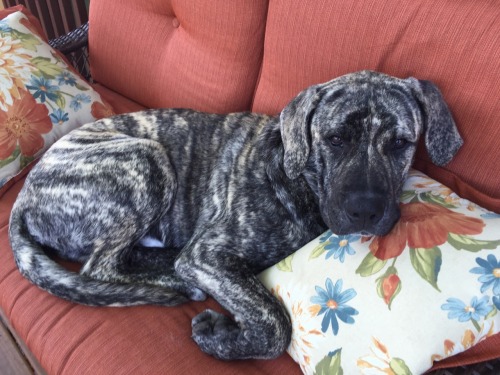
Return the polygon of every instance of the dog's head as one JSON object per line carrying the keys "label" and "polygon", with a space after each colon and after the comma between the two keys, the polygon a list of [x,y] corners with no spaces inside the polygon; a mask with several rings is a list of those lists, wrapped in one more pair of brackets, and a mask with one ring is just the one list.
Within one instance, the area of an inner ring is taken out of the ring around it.
{"label": "dog's head", "polygon": [[401,79],[370,71],[363,71],[343,76],[326,83],[309,87],[290,102],[280,115],[281,131],[284,147],[284,170],[291,180],[303,175],[318,197],[322,218],[335,234],[359,233],[383,235],[389,232],[400,216],[399,197],[409,169],[412,163],[420,135],[425,133],[425,144],[432,161],[439,166],[449,162],[462,145],[462,141],[448,108],[439,90],[433,83],[412,78]]}

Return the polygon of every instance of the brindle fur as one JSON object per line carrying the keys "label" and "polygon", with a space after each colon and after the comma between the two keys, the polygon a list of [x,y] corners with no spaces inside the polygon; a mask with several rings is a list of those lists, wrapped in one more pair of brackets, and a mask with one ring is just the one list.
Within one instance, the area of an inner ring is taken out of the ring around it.
{"label": "brindle fur", "polygon": [[[255,275],[288,255],[329,228],[337,234],[357,232],[382,235],[388,232],[399,218],[398,198],[412,161],[420,134],[425,133],[425,142],[432,160],[439,165],[447,163],[462,144],[449,111],[438,90],[432,83],[411,78],[404,80],[364,70],[304,90],[276,117],[247,113],[220,115],[177,109],[151,110],[104,119],[77,129],[57,142],[31,171],[13,209],[10,222],[10,239],[16,262],[22,274],[32,282],[54,295],[79,303],[96,306],[149,304],[176,305],[189,299],[202,300],[209,293],[234,316],[234,320],[212,311],[206,311],[193,319],[193,337],[203,351],[222,359],[273,358],[281,354],[290,343],[291,325],[286,311],[259,282]],[[79,274],[67,271],[48,257],[47,253],[85,264]]]}

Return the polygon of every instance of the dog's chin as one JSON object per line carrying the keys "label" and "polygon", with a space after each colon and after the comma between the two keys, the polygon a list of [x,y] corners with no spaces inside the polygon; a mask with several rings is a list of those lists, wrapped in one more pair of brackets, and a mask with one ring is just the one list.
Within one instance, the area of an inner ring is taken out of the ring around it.
{"label": "dog's chin", "polygon": [[379,236],[383,236],[389,232],[382,232],[375,230],[365,229],[361,230],[355,229],[343,229],[333,228],[329,227],[332,233],[338,236],[355,235],[366,237]]}
{"label": "dog's chin", "polygon": [[350,223],[346,222],[326,223],[331,231],[338,236],[343,235],[359,235],[367,237],[375,236],[380,237],[389,234],[399,220],[401,212],[397,211],[389,217],[384,217],[380,222],[375,225],[367,227],[362,227],[354,226]]}

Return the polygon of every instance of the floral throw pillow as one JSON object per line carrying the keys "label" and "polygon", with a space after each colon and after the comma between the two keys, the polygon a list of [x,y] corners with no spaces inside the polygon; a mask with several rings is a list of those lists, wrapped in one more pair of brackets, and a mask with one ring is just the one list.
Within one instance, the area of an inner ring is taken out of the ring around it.
{"label": "floral throw pillow", "polygon": [[261,280],[285,305],[291,317],[293,326],[292,342],[287,351],[307,374],[363,373],[368,374],[420,374],[431,368],[434,362],[468,349],[480,341],[500,331],[500,216],[460,198],[449,189],[417,171],[412,171],[404,189],[401,201],[401,220],[387,236],[366,238],[358,235],[337,236],[328,231],[281,262],[260,274]]}
{"label": "floral throw pillow", "polygon": [[39,156],[57,140],[75,128],[99,118],[111,115],[112,110],[91,87],[72,70],[66,63],[37,33],[36,29],[22,12],[18,11],[0,20],[0,187],[24,167]]}

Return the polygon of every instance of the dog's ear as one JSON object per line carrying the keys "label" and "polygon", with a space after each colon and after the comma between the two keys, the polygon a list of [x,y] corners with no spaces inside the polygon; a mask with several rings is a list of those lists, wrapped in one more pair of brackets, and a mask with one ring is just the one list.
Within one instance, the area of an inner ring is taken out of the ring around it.
{"label": "dog's ear", "polygon": [[310,120],[319,100],[319,85],[309,87],[298,94],[282,111],[280,115],[280,126],[282,139],[284,147],[284,168],[286,175],[291,179],[296,179],[305,168],[309,156],[311,139],[310,130]]}
{"label": "dog's ear", "polygon": [[411,83],[415,89],[417,99],[422,109],[425,135],[425,145],[428,153],[433,163],[439,166],[447,164],[454,156],[462,145],[463,141],[457,129],[449,109],[440,91],[436,85],[429,81],[410,78]]}

